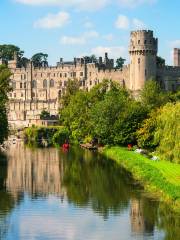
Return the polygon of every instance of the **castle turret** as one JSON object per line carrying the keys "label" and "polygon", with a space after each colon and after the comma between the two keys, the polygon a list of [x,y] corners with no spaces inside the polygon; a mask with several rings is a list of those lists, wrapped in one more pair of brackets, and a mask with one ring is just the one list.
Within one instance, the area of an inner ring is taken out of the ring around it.
{"label": "castle turret", "polygon": [[129,49],[130,59],[130,90],[134,91],[135,93],[142,89],[146,80],[150,79],[156,77],[156,61],[158,45],[158,39],[154,38],[153,33],[153,31],[149,31],[142,30],[138,31],[132,31],[131,34],[130,45]]}
{"label": "castle turret", "polygon": [[178,48],[174,48],[174,66],[179,67],[180,67],[180,49]]}

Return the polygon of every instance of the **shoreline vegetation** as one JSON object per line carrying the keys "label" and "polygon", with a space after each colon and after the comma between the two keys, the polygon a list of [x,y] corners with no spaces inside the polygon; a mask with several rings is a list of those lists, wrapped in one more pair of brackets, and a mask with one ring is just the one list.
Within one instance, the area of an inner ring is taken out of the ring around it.
{"label": "shoreline vegetation", "polygon": [[167,203],[165,204],[170,204],[172,210],[176,212],[180,212],[180,165],[175,163],[170,162],[161,160],[162,161],[153,161],[144,156],[133,151],[129,151],[123,147],[115,146],[117,147],[107,147],[100,152],[107,157],[115,161],[122,166],[131,173],[134,179],[140,182],[143,186],[145,190],[161,201]]}

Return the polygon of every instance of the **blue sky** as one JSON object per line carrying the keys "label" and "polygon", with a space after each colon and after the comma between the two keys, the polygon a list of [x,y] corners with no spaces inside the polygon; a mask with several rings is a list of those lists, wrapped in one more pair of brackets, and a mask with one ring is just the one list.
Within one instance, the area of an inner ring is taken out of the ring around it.
{"label": "blue sky", "polygon": [[42,51],[49,54],[49,60],[50,64],[54,64],[62,57],[67,60],[87,54],[95,54],[98,56],[108,51],[111,57],[116,58],[120,56],[124,57],[128,59],[128,51],[129,35],[131,30],[140,29],[149,29],[154,30],[155,36],[159,38],[159,55],[165,58],[168,64],[172,64],[171,54],[173,47],[180,47],[180,32],[179,27],[180,17],[179,13],[180,5],[180,0],[167,1],[163,0],[0,0],[0,44],[5,44],[10,43],[18,46],[25,51],[25,56],[30,57],[35,53]]}

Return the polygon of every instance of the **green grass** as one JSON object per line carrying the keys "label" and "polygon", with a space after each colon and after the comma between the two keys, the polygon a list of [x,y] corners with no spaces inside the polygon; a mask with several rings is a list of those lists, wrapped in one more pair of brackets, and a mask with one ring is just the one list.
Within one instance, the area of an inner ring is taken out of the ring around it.
{"label": "green grass", "polygon": [[161,200],[171,203],[172,207],[179,211],[180,211],[180,165],[172,163],[165,161],[153,161],[149,159],[144,156],[134,152],[121,147],[113,147],[104,149],[104,153],[110,158],[114,160],[125,168],[132,173],[133,177],[141,182],[144,186],[146,190],[156,195]]}

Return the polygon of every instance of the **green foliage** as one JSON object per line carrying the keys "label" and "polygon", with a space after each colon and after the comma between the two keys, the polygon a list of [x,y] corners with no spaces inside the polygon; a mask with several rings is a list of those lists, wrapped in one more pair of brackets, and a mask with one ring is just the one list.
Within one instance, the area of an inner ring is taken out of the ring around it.
{"label": "green foliage", "polygon": [[8,100],[8,95],[7,95],[10,91],[11,89],[9,85],[10,80],[9,79],[10,75],[11,77],[11,73],[8,68],[4,65],[0,65],[0,144],[2,144],[4,140],[8,137],[8,125],[7,112],[6,107]]}
{"label": "green foliage", "polygon": [[140,104],[140,103],[133,100],[129,100],[131,101],[126,102],[125,108],[123,112],[119,115],[118,119],[115,123],[114,130],[115,134],[114,143],[124,145],[130,143],[136,143],[136,132],[140,125],[142,121],[146,118],[147,114],[147,109]]}
{"label": "green foliage", "polygon": [[116,67],[114,68],[118,69],[122,69],[126,60],[121,57],[117,59],[116,62]]}
{"label": "green foliage", "polygon": [[12,60],[14,59],[14,55],[16,52],[17,56],[18,60],[19,60],[23,57],[24,51],[23,51],[18,47],[14,45],[8,44],[9,45],[3,44],[5,45],[0,45],[0,58],[1,58],[6,61]]}
{"label": "green foliage", "polygon": [[88,99],[88,95],[86,92],[82,91],[78,91],[75,95],[72,95],[70,99],[70,104],[69,102],[68,106],[63,109],[62,109],[60,117],[61,118],[61,122],[66,126],[71,133],[71,136],[74,141],[79,141],[84,138],[85,135],[87,135],[88,122],[89,116],[88,103],[89,105]]}
{"label": "green foliage", "polygon": [[148,118],[144,120],[141,126],[137,131],[136,134],[138,145],[139,147],[147,149],[154,149],[157,145],[154,140],[154,136],[157,124],[157,115],[159,114],[160,110],[156,110],[151,112],[149,117]]}
{"label": "green foliage", "polygon": [[158,67],[164,67],[165,65],[165,59],[164,59],[161,57],[157,56],[156,61]]}
{"label": "green foliage", "polygon": [[47,120],[51,118],[50,113],[48,111],[44,110],[41,112],[40,119],[43,120]]}
{"label": "green foliage", "polygon": [[48,54],[42,53],[35,53],[37,54],[33,55],[31,59],[33,63],[34,67],[40,67],[47,66],[48,64],[47,60],[48,56]]}
{"label": "green foliage", "polygon": [[176,104],[169,103],[162,108],[160,113],[157,117],[157,124],[155,134],[155,141],[158,146],[157,150],[164,159],[175,162],[180,163],[180,102],[174,103]]}
{"label": "green foliage", "polygon": [[40,147],[47,146],[51,146],[55,144],[57,145],[59,143],[55,141],[59,139],[57,134],[55,138],[54,136],[58,131],[61,135],[61,130],[63,133],[64,128],[59,126],[57,127],[37,127],[33,126],[33,127],[28,128],[24,130],[24,139],[26,144],[30,146]]}
{"label": "green foliage", "polygon": [[140,99],[143,105],[147,107],[149,110],[149,111],[153,109],[154,108],[160,107],[162,105],[168,102],[168,95],[163,92],[162,91],[159,84],[155,81],[153,80],[150,80],[146,81],[145,85],[140,94]]}
{"label": "green foliage", "polygon": [[62,105],[62,108],[68,106],[68,105],[70,102],[71,96],[75,95],[79,90],[80,84],[79,86],[79,81],[77,80],[71,80],[69,79],[67,83],[66,89],[66,93],[64,94],[60,100]]}
{"label": "green foliage", "polygon": [[56,145],[61,145],[66,142],[64,141],[68,139],[69,139],[69,132],[66,128],[62,128],[60,129],[53,135],[52,140],[53,144]]}

